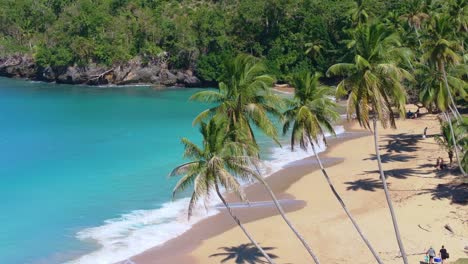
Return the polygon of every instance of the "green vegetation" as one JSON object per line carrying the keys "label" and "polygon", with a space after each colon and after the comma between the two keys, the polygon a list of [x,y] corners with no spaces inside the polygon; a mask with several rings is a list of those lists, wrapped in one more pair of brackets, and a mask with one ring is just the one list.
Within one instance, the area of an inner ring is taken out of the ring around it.
{"label": "green vegetation", "polygon": [[[467,83],[465,44],[467,36],[467,12],[465,0],[438,1],[434,0],[415,0],[403,2],[384,2],[369,0],[345,1],[299,1],[301,3],[268,1],[266,9],[270,11],[278,6],[284,7],[263,17],[260,6],[266,2],[237,1],[233,8],[240,8],[245,3],[249,3],[249,9],[239,9],[241,18],[252,14],[252,19],[235,33],[239,41],[233,53],[250,53],[250,55],[227,56],[223,65],[215,56],[205,58],[219,66],[210,68],[220,72],[210,75],[220,81],[219,91],[207,91],[196,94],[192,99],[213,103],[215,106],[201,113],[194,122],[204,124],[204,120],[223,120],[225,134],[231,141],[250,146],[231,157],[242,156],[252,170],[232,171],[232,177],[245,178],[247,173],[254,179],[264,184],[271,194],[273,201],[277,203],[275,196],[256,169],[259,160],[258,147],[252,126],[256,126],[276,142],[277,134],[269,116],[278,116],[284,123],[283,133],[287,133],[292,126],[291,149],[297,144],[302,148],[308,148],[309,143],[315,152],[314,145],[323,140],[324,131],[333,132],[332,122],[336,116],[330,96],[332,90],[319,83],[319,73],[326,70],[328,78],[340,78],[335,96],[347,98],[348,117],[357,119],[360,125],[373,131],[375,150],[381,179],[403,263],[408,262],[382,165],[378,142],[378,121],[384,127],[396,128],[396,118],[405,116],[408,97],[414,104],[420,102],[433,112],[439,112],[448,125],[442,125],[443,133],[439,140],[444,147],[455,150],[460,170],[464,176],[467,159],[467,123],[458,110],[459,105],[466,105]],[[285,100],[285,112],[279,112],[281,104],[270,91],[274,78],[267,73],[275,74],[280,80],[287,81],[296,88],[294,99]],[[333,193],[378,262],[382,262],[350,214],[333,185],[316,152],[315,155],[327,180]],[[312,256],[315,263],[320,263],[317,257],[277,205],[283,217]],[[263,24],[269,29],[261,33],[262,38],[256,38]],[[313,9],[300,13],[303,7],[309,5],[315,5]],[[292,27],[299,21],[306,27]],[[245,43],[247,48],[238,49],[240,43]],[[332,16],[330,10],[341,11]],[[262,62],[251,55],[262,58]]]}
{"label": "green vegetation", "polygon": [[[458,109],[460,105],[466,106],[468,86],[466,43],[468,38],[468,9],[466,0],[341,0],[240,0],[236,1],[178,0],[0,0],[0,56],[16,53],[33,53],[38,65],[46,66],[86,65],[92,63],[107,65],[124,63],[137,56],[149,61],[167,58],[170,68],[192,69],[202,80],[219,83],[219,90],[198,92],[192,99],[211,103],[215,106],[199,114],[193,123],[200,125],[203,138],[203,147],[199,147],[184,139],[185,157],[191,161],[175,169],[173,175],[184,175],[175,188],[176,193],[194,184],[194,189],[189,207],[189,217],[197,200],[214,189],[236,222],[255,245],[261,249],[232,212],[219,190],[220,185],[244,198],[238,179],[257,180],[265,186],[283,218],[311,255],[315,263],[319,263],[318,258],[285,215],[274,194],[257,169],[260,159],[253,126],[279,144],[273,117],[284,121],[284,133],[292,126],[292,147],[297,144],[304,148],[320,142],[325,131],[333,131],[332,122],[336,114],[332,111],[333,102],[325,97],[331,90],[319,83],[319,76],[326,72],[325,82],[338,83],[336,96],[348,98],[348,117],[356,117],[361,126],[373,130],[376,155],[381,177],[403,262],[408,263],[381,164],[378,142],[378,121],[385,127],[396,128],[396,117],[405,115],[406,102],[421,103],[432,112],[440,113],[445,122],[442,128],[441,145],[454,151],[462,174],[466,175],[468,160],[467,122]],[[275,82],[288,82],[296,88],[295,98],[291,101],[282,100],[270,91]],[[377,261],[381,262],[337,194],[326,171],[320,167],[332,190]],[[266,253],[262,252],[269,263],[273,262]]]}
{"label": "green vegetation", "polygon": [[[241,53],[246,53],[264,59],[269,71],[282,81],[291,73],[311,69],[322,72],[344,56],[347,51],[346,44],[342,41],[347,38],[347,32],[354,24],[352,18],[364,11],[366,19],[382,16],[392,10],[399,14],[405,14],[407,7],[398,1],[368,0],[358,5],[352,0],[337,1],[333,0],[252,0],[234,1],[166,0],[160,1],[150,0],[0,0],[0,56],[13,53],[29,53],[34,55],[38,63],[43,66],[85,65],[93,62],[98,64],[109,65],[125,62],[138,55],[147,60],[157,59],[164,51],[169,54],[170,68],[188,68],[196,70],[197,75],[206,81],[217,81],[223,74],[223,60]],[[306,44],[313,48],[306,56]]]}

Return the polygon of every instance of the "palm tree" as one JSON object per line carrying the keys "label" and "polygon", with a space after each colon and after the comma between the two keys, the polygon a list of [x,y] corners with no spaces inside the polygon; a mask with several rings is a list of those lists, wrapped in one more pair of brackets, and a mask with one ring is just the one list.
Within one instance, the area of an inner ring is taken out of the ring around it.
{"label": "palm tree", "polygon": [[349,13],[354,24],[359,25],[366,23],[369,19],[369,15],[367,11],[365,10],[366,6],[365,0],[354,0],[353,6],[349,11]]}
{"label": "palm tree", "polygon": [[420,30],[423,22],[429,19],[429,15],[426,13],[422,11],[422,1],[420,0],[413,0],[409,2],[409,8],[408,13],[401,16],[401,18],[406,20],[410,28],[413,28],[415,32],[420,48],[422,45],[418,30]]}
{"label": "palm tree", "polygon": [[[451,40],[453,33],[449,17],[442,15],[436,15],[433,19],[429,30],[428,39],[423,45],[425,52],[422,57],[424,61],[429,61],[437,65],[437,69],[443,78],[448,97],[450,101],[447,105],[448,109],[440,109],[445,112],[443,114],[450,128],[453,142],[455,146],[455,152],[458,162],[461,162],[456,141],[457,140],[453,131],[453,128],[450,116],[446,111],[449,109],[453,114],[455,118],[459,121],[461,120],[461,116],[457,109],[457,107],[452,94],[447,76],[446,65],[455,65],[459,64],[461,57],[456,52],[459,48],[458,42]],[[463,166],[460,165],[461,173],[466,176]]]}
{"label": "palm tree", "polygon": [[[255,58],[247,55],[240,55],[233,60],[226,63],[226,74],[223,78],[224,81],[220,83],[218,91],[203,91],[193,95],[191,99],[194,100],[212,103],[216,103],[215,106],[202,112],[195,118],[194,123],[198,123],[202,120],[209,117],[215,117],[227,119],[226,132],[231,135],[231,140],[238,142],[244,142],[258,148],[251,124],[252,123],[259,128],[279,144],[276,127],[267,114],[268,113],[274,116],[281,117],[282,114],[280,109],[283,104],[283,100],[279,97],[271,93],[271,86],[274,79],[270,76],[265,74],[266,69],[264,65]],[[281,215],[284,220],[309,253],[316,263],[320,262],[306,241],[289,220],[270,187],[257,170],[252,169],[258,165],[258,161],[259,153],[250,148],[245,154],[250,157],[248,159],[249,164],[244,169],[248,171],[251,178],[255,179],[262,183],[268,192]],[[238,138],[238,134],[247,134],[249,137]],[[242,133],[229,133],[232,131],[239,131]]]}
{"label": "palm tree", "polygon": [[455,30],[459,32],[468,32],[468,5],[467,7],[468,1],[466,0],[450,0],[448,6],[448,13],[452,21],[455,26]]}
{"label": "palm tree", "polygon": [[233,60],[229,60],[225,62],[226,73],[219,84],[219,89],[202,91],[195,94],[190,98],[193,100],[215,104],[215,106],[200,113],[194,120],[194,125],[209,117],[216,115],[221,115],[226,117],[228,121],[227,130],[235,129],[246,130],[254,144],[256,144],[255,136],[251,124],[255,125],[266,135],[279,144],[276,127],[267,114],[279,117],[282,115],[279,109],[282,103],[281,98],[271,92],[271,88],[275,80],[272,76],[266,74],[266,66],[256,58],[245,54],[240,54]]}
{"label": "palm tree", "polygon": [[324,86],[319,83],[319,79],[321,75],[317,73],[313,75],[310,73],[305,72],[294,76],[291,83],[295,89],[295,93],[294,100],[289,101],[289,107],[284,114],[285,118],[283,129],[283,134],[286,134],[292,123],[291,146],[292,152],[297,143],[302,149],[307,150],[309,143],[324,176],[328,183],[331,190],[359,234],[367,246],[374,256],[378,263],[383,263],[378,254],[373,248],[350,213],[344,202],[336,190],[328,174],[323,165],[314,145],[321,141],[326,144],[325,132],[335,134],[332,123],[339,119],[339,115],[336,111],[336,104],[330,97],[335,93],[334,89]]}
{"label": "palm tree", "polygon": [[447,77],[446,66],[447,64],[451,65],[455,65],[459,64],[461,57],[456,52],[460,47],[458,43],[452,40],[453,34],[452,24],[447,16],[441,15],[435,15],[432,19],[426,41],[423,46],[425,52],[422,57],[423,61],[430,61],[436,64],[438,70],[442,75],[450,102],[449,107],[452,111],[455,117],[458,119],[462,116],[458,112],[454,99],[450,90]]}
{"label": "palm tree", "polygon": [[374,142],[380,176],[391,215],[396,237],[404,263],[408,263],[406,254],[400,234],[396,217],[393,207],[382,165],[379,151],[377,121],[379,120],[385,129],[389,124],[392,128],[396,128],[395,117],[392,107],[396,107],[403,117],[405,113],[406,94],[402,83],[404,79],[412,80],[411,74],[398,66],[401,61],[398,55],[400,43],[398,36],[381,24],[372,24],[358,27],[353,33],[353,39],[351,47],[355,56],[353,63],[341,63],[331,66],[326,73],[330,76],[342,76],[346,77],[338,84],[337,91],[338,95],[348,94],[347,108],[349,120],[354,113],[360,125],[371,130],[369,121],[371,117],[373,122]]}
{"label": "palm tree", "polygon": [[454,121],[452,119],[452,126],[454,130],[454,133],[457,139],[457,145],[454,145],[450,128],[449,123],[441,121],[441,135],[435,137],[436,142],[444,149],[450,154],[451,152],[453,156],[453,151],[456,147],[461,146],[462,152],[464,153],[462,158],[458,162],[459,166],[466,171],[468,164],[467,165],[468,149],[468,117],[463,117],[462,122]]}
{"label": "palm tree", "polygon": [[[425,64],[417,64],[415,72],[420,91],[419,95],[419,99],[425,107],[431,111],[436,107],[440,110],[444,111],[449,108],[449,100],[443,77],[438,70],[434,63],[429,63]],[[466,93],[467,85],[465,81],[463,81],[462,76],[467,70],[467,65],[457,65],[449,68],[447,72],[447,78],[450,89],[453,94],[459,94],[462,98],[466,97]]]}
{"label": "palm tree", "polygon": [[436,136],[435,137],[436,142],[440,145],[439,146],[445,150],[449,156],[450,162],[451,164],[452,160],[451,155],[453,155],[454,146],[451,137],[451,133],[448,124],[444,123],[445,122],[440,122],[440,124],[441,134]]}
{"label": "palm tree", "polygon": [[[229,205],[224,198],[220,190],[220,185],[229,191],[233,191],[242,201],[246,200],[245,195],[236,177],[244,177],[249,173],[245,169],[245,159],[243,155],[245,148],[251,148],[250,144],[243,144],[231,141],[229,133],[226,133],[224,122],[212,118],[208,123],[200,122],[200,131],[203,137],[202,147],[198,146],[187,139],[183,137],[182,142],[185,147],[184,157],[192,160],[177,167],[171,172],[171,176],[183,175],[173,190],[173,196],[192,185],[194,186],[188,209],[188,218],[190,219],[194,207],[199,199],[203,196],[209,196],[213,188],[230,215],[248,238],[258,249],[269,263],[274,263],[272,259],[268,255],[253,238],[233,212]],[[232,130],[231,133],[238,133]]]}

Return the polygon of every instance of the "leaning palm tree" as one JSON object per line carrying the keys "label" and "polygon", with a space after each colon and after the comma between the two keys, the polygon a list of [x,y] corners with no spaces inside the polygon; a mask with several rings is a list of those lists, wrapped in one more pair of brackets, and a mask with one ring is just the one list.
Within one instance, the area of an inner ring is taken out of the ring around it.
{"label": "leaning palm tree", "polygon": [[435,15],[432,20],[428,30],[427,39],[423,45],[424,53],[422,57],[423,61],[430,61],[436,65],[438,70],[443,77],[448,96],[450,100],[449,108],[457,119],[462,118],[458,111],[452,94],[449,87],[446,69],[447,65],[456,65],[460,63],[461,57],[456,53],[460,48],[458,42],[453,40],[453,30],[450,18],[444,15]]}
{"label": "leaning palm tree", "polygon": [[207,118],[217,115],[225,116],[228,121],[227,130],[238,129],[246,131],[252,141],[256,144],[255,136],[253,132],[252,124],[259,128],[263,133],[274,140],[279,144],[277,132],[276,128],[273,122],[267,114],[278,117],[282,116],[279,108],[282,103],[281,98],[271,92],[271,88],[275,80],[271,75],[266,74],[266,66],[256,58],[245,54],[240,54],[233,60],[229,60],[225,62],[226,73],[219,84],[219,90],[207,90],[196,93],[189,99],[208,103],[217,104],[211,108],[204,111],[195,118],[194,125]]}
{"label": "leaning palm tree", "polygon": [[[423,45],[425,52],[422,57],[424,61],[432,62],[437,65],[437,69],[442,76],[444,81],[445,87],[449,100],[447,111],[443,111],[443,115],[450,127],[453,142],[455,146],[455,153],[459,162],[461,161],[459,153],[453,128],[450,116],[448,109],[452,112],[456,120],[461,121],[461,116],[457,109],[457,107],[450,87],[446,69],[447,65],[455,65],[459,64],[461,57],[456,52],[460,47],[458,43],[452,40],[453,32],[452,24],[449,17],[442,15],[436,15],[431,22],[428,35],[428,39]],[[463,175],[467,175],[462,166],[459,167]]]}
{"label": "leaning palm tree", "polygon": [[359,234],[367,246],[374,256],[378,263],[382,264],[383,262],[378,255],[362,232],[360,228],[336,190],[327,172],[324,167],[314,145],[320,142],[326,143],[325,132],[335,134],[332,123],[339,119],[339,115],[336,111],[336,104],[330,97],[335,93],[334,89],[324,86],[319,83],[320,74],[301,73],[294,76],[291,83],[295,89],[295,94],[294,99],[289,102],[288,107],[284,114],[285,118],[283,129],[283,134],[287,134],[292,124],[291,146],[292,151],[297,143],[302,149],[307,150],[309,143],[317,161],[324,176],[328,183],[331,190]]}
{"label": "leaning palm tree", "polygon": [[[426,64],[417,64],[415,71],[415,75],[420,90],[419,97],[420,102],[428,109],[431,111],[436,108],[442,111],[449,109],[449,100],[443,77],[438,70],[436,64],[429,62]],[[458,94],[461,98],[465,98],[467,95],[466,91],[468,87],[467,83],[462,79],[463,74],[467,71],[467,65],[457,65],[449,68],[447,72],[447,78],[450,90],[454,94]]]}
{"label": "leaning palm tree", "polygon": [[[242,201],[246,200],[245,195],[236,177],[242,177],[249,174],[244,165],[245,159],[243,155],[246,148],[251,148],[252,146],[248,144],[243,144],[230,141],[230,135],[225,130],[225,126],[224,122],[213,119],[206,123],[200,122],[200,131],[203,137],[202,147],[198,146],[187,139],[183,137],[182,142],[185,147],[184,157],[192,160],[177,167],[171,172],[171,176],[184,175],[174,187],[173,196],[193,185],[193,190],[189,204],[188,211],[188,218],[190,219],[194,208],[198,200],[204,196],[209,196],[213,188],[230,215],[248,238],[258,249],[269,263],[274,263],[270,257],[254,239],[234,214],[232,210],[220,191],[220,187],[224,187],[227,191],[233,191]],[[236,133],[238,132],[232,131],[229,133]]]}
{"label": "leaning palm tree", "polygon": [[377,120],[384,128],[390,126],[396,128],[395,116],[392,107],[396,107],[402,117],[405,113],[406,94],[402,83],[405,79],[412,80],[411,75],[399,66],[401,60],[398,54],[401,50],[398,36],[381,24],[372,24],[358,27],[353,33],[353,39],[350,46],[354,55],[354,62],[336,64],[330,67],[326,73],[330,76],[344,76],[345,78],[338,84],[337,95],[348,95],[347,107],[349,120],[354,113],[360,125],[371,130],[370,118],[373,122],[374,142],[380,175],[393,224],[396,237],[404,263],[408,262],[401,237],[383,169],[379,151]]}
{"label": "leaning palm tree", "polygon": [[[232,61],[228,61],[225,66],[227,72],[219,86],[219,91],[202,91],[192,96],[191,99],[199,101],[217,104],[215,106],[202,112],[195,118],[194,123],[198,123],[205,119],[211,117],[227,119],[226,133],[231,134],[231,140],[237,142],[243,142],[258,147],[251,124],[253,124],[279,144],[276,127],[267,114],[279,117],[282,115],[280,108],[283,104],[283,100],[276,95],[272,94],[270,89],[274,79],[270,76],[265,74],[266,70],[265,65],[260,62],[255,58],[247,55],[240,55]],[[262,183],[267,190],[283,219],[301,242],[316,263],[320,263],[317,257],[303,237],[289,220],[273,192],[267,183],[255,168],[258,167],[259,159],[259,153],[248,149],[245,154],[249,157],[248,161],[250,164],[246,165],[245,170],[249,169],[250,176]],[[238,134],[245,134],[249,137],[238,138]],[[240,133],[229,133],[232,131],[240,131]]]}

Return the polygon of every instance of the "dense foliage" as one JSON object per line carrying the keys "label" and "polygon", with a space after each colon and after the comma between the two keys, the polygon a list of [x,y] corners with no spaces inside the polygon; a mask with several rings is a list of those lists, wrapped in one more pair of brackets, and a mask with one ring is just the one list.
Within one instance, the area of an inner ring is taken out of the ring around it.
{"label": "dense foliage", "polygon": [[[268,67],[281,81],[286,74],[309,69],[323,71],[346,54],[346,31],[353,26],[353,18],[365,8],[367,17],[381,16],[390,10],[403,14],[407,8],[398,1],[368,0],[359,5],[352,0],[242,0],[236,1],[176,0],[0,0],[0,56],[17,52],[34,54],[39,64],[57,66],[94,63],[109,65],[124,62],[138,55],[148,60],[156,58],[165,52],[169,55],[169,61],[172,68],[188,68],[197,70],[197,74],[205,80],[216,80],[222,73],[222,59],[241,52],[248,53],[265,59]],[[314,48],[306,56],[307,45]]]}

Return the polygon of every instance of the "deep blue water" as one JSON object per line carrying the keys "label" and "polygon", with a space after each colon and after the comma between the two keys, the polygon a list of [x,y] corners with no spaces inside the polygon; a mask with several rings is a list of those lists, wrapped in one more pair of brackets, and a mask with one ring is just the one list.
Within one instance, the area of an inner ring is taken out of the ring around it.
{"label": "deep blue water", "polygon": [[0,263],[59,263],[98,248],[96,243],[77,239],[77,232],[86,228],[102,225],[106,219],[115,218],[138,209],[152,209],[159,208],[170,199],[171,190],[176,180],[167,178],[170,169],[181,162],[182,146],[179,139],[184,136],[199,142],[197,128],[192,127],[191,123],[196,114],[205,109],[206,105],[187,101],[189,97],[199,89],[154,90],[149,87],[108,87],[104,88],[48,84],[0,78]]}

